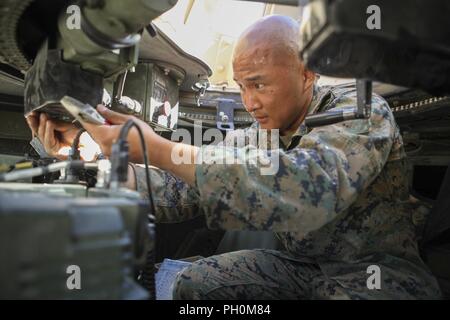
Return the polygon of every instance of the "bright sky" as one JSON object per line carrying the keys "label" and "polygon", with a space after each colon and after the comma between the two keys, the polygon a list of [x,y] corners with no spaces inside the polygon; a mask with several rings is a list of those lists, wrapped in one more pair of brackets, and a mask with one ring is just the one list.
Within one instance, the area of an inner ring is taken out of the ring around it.
{"label": "bright sky", "polygon": [[236,86],[232,80],[231,63],[231,57],[235,42],[241,33],[250,25],[264,15],[265,4],[259,3],[241,1],[207,0],[179,0],[176,6],[171,10],[165,13],[154,22],[159,28],[176,42],[182,49],[206,62],[212,68],[214,75],[210,78],[211,84],[218,84],[226,82],[232,86]]}

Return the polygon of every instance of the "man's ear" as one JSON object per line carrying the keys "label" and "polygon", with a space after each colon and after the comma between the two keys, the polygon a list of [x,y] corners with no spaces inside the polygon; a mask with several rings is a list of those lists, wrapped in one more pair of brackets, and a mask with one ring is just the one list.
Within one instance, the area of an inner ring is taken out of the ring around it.
{"label": "man's ear", "polygon": [[304,77],[304,89],[305,91],[310,89],[314,84],[316,76],[315,73],[305,68],[304,71],[303,75]]}

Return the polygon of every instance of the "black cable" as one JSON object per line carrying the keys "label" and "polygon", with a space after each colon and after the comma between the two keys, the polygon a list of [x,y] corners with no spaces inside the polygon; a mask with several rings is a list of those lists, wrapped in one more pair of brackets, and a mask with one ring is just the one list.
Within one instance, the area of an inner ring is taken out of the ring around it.
{"label": "black cable", "polygon": [[[149,219],[148,229],[151,240],[155,238],[154,233],[154,218],[153,214],[155,211],[155,207],[151,189],[151,182],[150,177],[148,155],[144,136],[141,128],[131,119],[125,123],[120,132],[119,138],[116,144],[118,146],[117,151],[117,158],[114,160],[120,162],[118,166],[111,166],[119,169],[120,164],[123,160],[124,151],[128,151],[127,138],[129,132],[133,126],[137,129],[140,138],[144,161],[147,187],[150,202],[151,212],[148,217]],[[149,292],[151,299],[156,299],[155,274],[155,269],[154,265],[155,261],[155,245],[146,253],[145,264],[141,272],[141,283]],[[118,177],[121,175],[118,172]],[[123,168],[118,170],[124,170]]]}
{"label": "black cable", "polygon": [[80,158],[80,154],[78,149],[79,147],[79,141],[82,134],[83,133],[86,131],[83,127],[82,130],[81,128],[77,133],[77,134],[74,139],[71,146],[71,151],[70,156],[69,156],[71,160],[79,160]]}
{"label": "black cable", "polygon": [[136,127],[140,138],[142,151],[143,152],[146,177],[147,190],[149,194],[150,206],[153,214],[155,211],[155,207],[153,198],[151,190],[151,182],[149,170],[149,164],[146,145],[144,136],[141,128],[137,125],[138,124],[131,119],[129,119],[122,128],[119,135],[119,139],[117,143],[119,143],[122,141],[126,141],[129,132],[133,126]]}
{"label": "black cable", "polygon": [[155,225],[149,222],[148,226],[148,231],[149,237],[148,241],[149,249],[146,254],[145,259],[145,263],[142,270],[141,269],[140,280],[141,284],[148,290],[152,299],[156,299],[155,273],[155,253],[156,247],[154,239],[155,239]]}

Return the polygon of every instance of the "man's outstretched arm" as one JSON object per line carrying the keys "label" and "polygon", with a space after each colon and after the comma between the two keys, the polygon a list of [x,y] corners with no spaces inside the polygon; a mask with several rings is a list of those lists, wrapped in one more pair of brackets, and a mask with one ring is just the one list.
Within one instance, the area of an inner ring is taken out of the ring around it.
{"label": "man's outstretched arm", "polygon": [[[109,155],[111,151],[111,146],[117,138],[122,127],[125,122],[130,119],[136,122],[143,131],[146,142],[149,160],[150,164],[161,169],[168,171],[192,186],[195,184],[195,158],[198,154],[199,148],[194,146],[173,142],[162,137],[157,134],[144,122],[137,118],[112,111],[101,105],[96,109],[113,125],[95,125],[88,123],[82,123],[83,127],[87,130],[92,137],[99,145],[105,155]],[[130,160],[133,162],[143,163],[143,157],[138,133],[136,129],[132,128],[128,137],[128,141],[130,146]],[[191,160],[181,164],[175,164],[172,158],[172,150],[176,151],[180,157],[188,155]],[[130,180],[127,184],[132,188],[134,181]]]}

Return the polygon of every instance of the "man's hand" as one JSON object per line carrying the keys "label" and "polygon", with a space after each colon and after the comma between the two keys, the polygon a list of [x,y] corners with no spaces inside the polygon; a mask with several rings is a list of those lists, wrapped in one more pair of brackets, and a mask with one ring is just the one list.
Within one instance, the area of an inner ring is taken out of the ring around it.
{"label": "man's hand", "polygon": [[[147,137],[155,132],[144,122],[132,116],[122,114],[111,111],[102,105],[98,105],[98,111],[112,124],[100,126],[82,122],[83,126],[90,135],[83,134],[80,139],[80,151],[82,158],[89,161],[93,159],[96,153],[100,152],[98,145],[105,156],[109,156],[111,152],[111,146],[117,139],[123,125],[127,120],[132,119],[141,127]],[[34,135],[38,137],[48,154],[53,157],[63,160],[67,158],[70,148],[80,128],[76,127],[74,124],[55,120],[50,120],[46,114],[33,112],[26,119],[28,124]],[[128,136],[128,141],[130,145],[130,160],[134,162],[142,162],[143,156],[140,141],[137,130],[133,127]]]}
{"label": "man's hand", "polygon": [[43,145],[46,151],[51,156],[62,160],[67,159],[68,151],[79,129],[73,124],[49,119],[47,115],[43,113],[39,114],[33,111],[26,119],[27,122],[34,136],[37,136]]}
{"label": "man's hand", "polygon": [[[92,137],[99,145],[104,155],[110,156],[112,144],[118,139],[121,129],[126,122],[131,119],[140,127],[143,132],[147,145],[149,141],[153,136],[157,136],[151,128],[143,121],[133,116],[121,114],[108,109],[102,105],[98,105],[97,110],[111,125],[97,125],[84,122],[81,123]],[[143,155],[139,135],[137,129],[133,127],[128,134],[129,152],[130,162],[143,163]]]}

